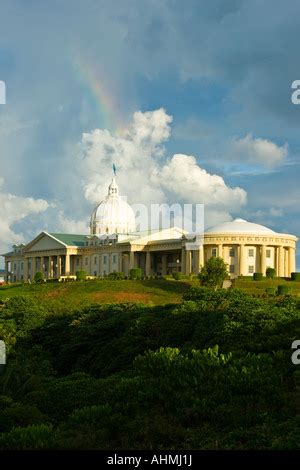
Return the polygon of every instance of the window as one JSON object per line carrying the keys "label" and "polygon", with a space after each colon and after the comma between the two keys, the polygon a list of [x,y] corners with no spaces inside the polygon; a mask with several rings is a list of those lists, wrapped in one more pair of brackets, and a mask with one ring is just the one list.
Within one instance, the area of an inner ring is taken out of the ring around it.
{"label": "window", "polygon": [[232,275],[235,271],[235,265],[230,265],[229,273],[230,272]]}
{"label": "window", "polygon": [[95,257],[94,259],[94,263],[96,266],[97,262],[97,257]]}
{"label": "window", "polygon": [[248,252],[248,256],[250,257],[254,257],[254,249],[249,249]]}
{"label": "window", "polygon": [[88,258],[86,258],[85,260],[85,264],[87,267],[88,263]]}
{"label": "window", "polygon": [[229,256],[232,257],[236,256],[235,255],[235,251],[234,248],[230,248],[229,252]]}
{"label": "window", "polygon": [[266,258],[271,258],[271,251],[272,250],[268,249],[266,251]]}
{"label": "window", "polygon": [[79,265],[79,258],[77,258],[76,263],[78,267]]}
{"label": "window", "polygon": [[103,258],[103,264],[107,264],[107,257],[106,254]]}
{"label": "window", "polygon": [[24,268],[23,262],[21,262],[21,269],[23,272],[23,266]]}
{"label": "window", "polygon": [[217,249],[216,248],[212,248],[211,255],[212,253],[212,257],[216,257],[217,255]]}
{"label": "window", "polygon": [[14,263],[14,270],[16,270],[16,263]]}
{"label": "window", "polygon": [[248,266],[248,272],[249,274],[253,274],[254,272],[254,267],[255,266],[252,265]]}
{"label": "window", "polygon": [[97,274],[97,271],[94,271],[94,275],[96,278]]}
{"label": "window", "polygon": [[116,257],[117,259],[116,255],[113,255],[113,259],[112,260],[115,265],[116,262]]}

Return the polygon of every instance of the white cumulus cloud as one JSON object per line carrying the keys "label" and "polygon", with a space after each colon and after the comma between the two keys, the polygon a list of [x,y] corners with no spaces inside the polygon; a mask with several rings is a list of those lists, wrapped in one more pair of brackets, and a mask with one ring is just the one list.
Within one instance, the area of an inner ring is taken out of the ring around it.
{"label": "white cumulus cloud", "polygon": [[288,155],[288,146],[287,142],[284,146],[279,146],[270,140],[259,138],[254,138],[251,134],[247,134],[244,138],[236,139],[232,142],[231,150],[233,158],[237,159],[243,163],[247,162],[251,164],[260,164],[266,167],[271,168],[282,164]]}
{"label": "white cumulus cloud", "polygon": [[[40,213],[45,211],[48,209],[49,205],[47,201],[42,199],[36,199],[29,197],[21,197],[1,191],[0,194],[1,205],[0,203],[0,229],[1,251],[10,249],[11,245],[25,242],[23,233],[16,233],[12,227],[16,223],[30,215]],[[0,188],[4,182],[3,178],[0,178]]]}
{"label": "white cumulus cloud", "polygon": [[132,123],[119,134],[114,135],[107,130],[98,129],[83,134],[77,158],[77,167],[81,185],[85,198],[93,204],[100,201],[105,195],[112,175],[112,164],[115,163],[118,171],[117,178],[121,194],[128,197],[128,203],[142,203],[146,204],[157,203],[205,203],[206,220],[212,223],[231,219],[231,213],[238,213],[247,200],[247,193],[241,188],[228,186],[222,177],[208,172],[199,166],[195,157],[178,153],[168,159],[166,155],[165,142],[170,136],[170,126],[172,119],[163,108],[154,111],[134,113]]}

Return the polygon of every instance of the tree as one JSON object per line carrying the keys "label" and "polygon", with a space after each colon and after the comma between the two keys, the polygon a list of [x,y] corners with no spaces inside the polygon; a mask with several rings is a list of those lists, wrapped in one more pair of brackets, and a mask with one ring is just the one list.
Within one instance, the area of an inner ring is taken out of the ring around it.
{"label": "tree", "polygon": [[199,277],[201,284],[216,289],[222,286],[223,281],[228,277],[227,265],[222,258],[218,257],[211,257],[201,269],[200,274],[199,272]]}
{"label": "tree", "polygon": [[35,275],[34,278],[35,283],[40,283],[44,282],[44,277],[43,273],[38,271]]}
{"label": "tree", "polygon": [[266,277],[269,279],[273,279],[276,275],[276,270],[274,268],[270,267],[269,266],[266,270]]}

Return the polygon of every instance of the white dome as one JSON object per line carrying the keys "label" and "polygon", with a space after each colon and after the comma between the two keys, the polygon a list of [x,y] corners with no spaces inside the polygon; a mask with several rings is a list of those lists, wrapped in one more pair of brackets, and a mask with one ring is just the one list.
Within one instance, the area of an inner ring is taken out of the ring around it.
{"label": "white dome", "polygon": [[267,234],[274,234],[274,231],[262,225],[250,222],[240,218],[238,218],[232,221],[221,223],[211,227],[206,230],[205,229],[205,233],[246,233]]}
{"label": "white dome", "polygon": [[121,199],[118,193],[118,187],[114,177],[108,189],[108,196],[96,206],[91,216],[90,225],[91,234],[97,234],[129,233],[135,231],[135,215],[133,210],[127,202]]}

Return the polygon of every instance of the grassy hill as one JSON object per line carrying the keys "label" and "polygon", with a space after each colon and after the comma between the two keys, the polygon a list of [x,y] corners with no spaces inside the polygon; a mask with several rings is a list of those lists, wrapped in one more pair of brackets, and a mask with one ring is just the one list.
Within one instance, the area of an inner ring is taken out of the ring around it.
{"label": "grassy hill", "polygon": [[60,311],[68,310],[93,303],[107,303],[136,302],[148,305],[162,305],[170,303],[179,303],[183,295],[192,284],[199,284],[198,280],[191,282],[187,282],[159,279],[161,280],[147,280],[143,281],[123,280],[119,281],[103,280],[98,280],[82,282],[70,282],[66,283],[52,282],[40,284],[14,284],[0,287],[0,301],[17,296],[24,296],[28,298],[34,298],[46,306],[50,309],[56,308]]}

